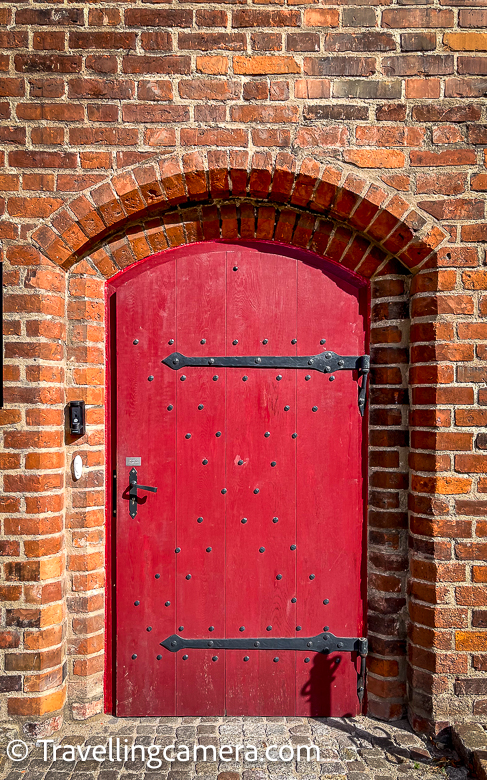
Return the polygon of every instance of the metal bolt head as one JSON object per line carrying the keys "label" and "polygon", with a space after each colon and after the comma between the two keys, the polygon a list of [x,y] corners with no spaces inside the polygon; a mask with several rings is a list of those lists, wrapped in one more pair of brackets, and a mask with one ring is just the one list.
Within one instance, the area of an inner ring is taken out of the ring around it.
{"label": "metal bolt head", "polygon": [[156,656],[157,660],[159,660],[159,662],[162,658],[162,654],[161,656],[160,654]]}
{"label": "metal bolt head", "polygon": [[312,647],[313,645],[314,644],[310,641],[311,642],[307,642],[307,647]]}
{"label": "metal bolt head", "polygon": [[183,661],[184,660],[188,660],[189,656],[186,654],[182,656]]}
{"label": "metal bolt head", "polygon": [[140,604],[140,600],[139,602],[138,600],[134,602],[135,607],[136,606],[139,606]]}
{"label": "metal bolt head", "polygon": [[326,339],[321,339],[320,341],[320,345],[324,345],[326,343]]}
{"label": "metal bolt head", "polygon": [[186,375],[182,375],[180,378],[180,381],[183,382],[186,380]]}
{"label": "metal bolt head", "polygon": [[323,630],[326,632],[329,631],[329,626],[324,626]]}
{"label": "metal bolt head", "polygon": [[245,517],[241,519],[241,523],[244,524],[246,524],[248,521],[249,520]]}
{"label": "metal bolt head", "polygon": [[227,493],[227,489],[225,488],[224,487],[221,491],[222,494],[226,494]]}
{"label": "metal bolt head", "polygon": [[236,339],[234,339],[232,343],[233,345],[237,345],[238,344],[238,340]]}
{"label": "metal bolt head", "polygon": [[337,645],[338,648],[343,648],[343,642],[338,642]]}
{"label": "metal bolt head", "polygon": [[343,365],[344,367],[344,361],[342,360],[338,360],[338,366],[342,367]]}
{"label": "metal bolt head", "polygon": [[166,607],[169,607],[171,603],[170,601],[166,601],[165,604]]}
{"label": "metal bolt head", "polygon": [[309,381],[311,379],[311,375],[306,375],[305,377],[305,381]]}
{"label": "metal bolt head", "polygon": [[314,360],[313,359],[309,359],[311,360],[308,360],[308,365],[312,365],[314,364]]}
{"label": "metal bolt head", "polygon": [[291,599],[291,603],[296,603],[297,601],[296,597],[294,597]]}
{"label": "metal bolt head", "polygon": [[218,381],[219,377],[218,375],[214,375],[212,379],[214,380],[212,381]]}
{"label": "metal bolt head", "polygon": [[207,553],[210,553],[212,551],[212,547],[207,547],[206,550]]}
{"label": "metal bolt head", "polygon": [[134,661],[137,657],[137,654],[132,654],[132,658]]}
{"label": "metal bolt head", "polygon": [[256,357],[254,362],[257,364],[260,364],[262,361],[260,357]]}
{"label": "metal bolt head", "polygon": [[203,410],[204,406],[203,404],[199,404],[198,406],[198,410]]}
{"label": "metal bolt head", "polygon": [[184,626],[180,626],[179,625],[178,630],[182,632],[183,630],[184,632]]}
{"label": "metal bolt head", "polygon": [[308,663],[310,662],[310,658],[308,657],[307,656],[304,660],[304,663]]}
{"label": "metal bolt head", "polygon": [[331,382],[335,381],[335,376],[330,376],[329,379],[330,383]]}
{"label": "metal bolt head", "polygon": [[220,435],[222,435],[220,431],[217,431],[215,434],[215,436],[218,438],[222,436]]}
{"label": "metal bolt head", "polygon": [[265,337],[262,341],[263,346],[264,345],[267,345],[268,341],[267,337],[266,339]]}
{"label": "metal bolt head", "polygon": [[270,465],[272,466],[270,467],[275,467],[277,465],[276,461],[272,461]]}
{"label": "metal bolt head", "polygon": [[279,381],[283,380],[282,379],[282,374],[281,376],[280,374],[276,376],[276,380]]}
{"label": "metal bolt head", "polygon": [[244,464],[244,461],[240,459],[238,462],[239,467],[240,466]]}
{"label": "metal bolt head", "polygon": [[330,352],[326,352],[324,356],[325,356],[326,360],[327,359],[331,358],[331,354]]}
{"label": "metal bolt head", "polygon": [[207,645],[208,647],[212,647],[214,646],[214,642],[213,641],[209,641],[208,643],[207,641]]}
{"label": "metal bolt head", "polygon": [[264,436],[265,438],[269,438],[271,434],[269,434],[271,433],[267,431],[264,434]]}
{"label": "metal bolt head", "polygon": [[296,631],[301,631],[302,629],[302,627],[300,626],[296,626]]}
{"label": "metal bolt head", "polygon": [[274,517],[273,516],[272,521],[274,524],[278,523],[279,518],[278,517]]}
{"label": "metal bolt head", "polygon": [[234,266],[233,269],[233,271],[238,271],[238,266]]}
{"label": "metal bolt head", "polygon": [[276,580],[282,580],[282,574],[278,574],[277,576],[276,574]]}
{"label": "metal bolt head", "polygon": [[174,339],[169,339],[168,343],[169,345],[173,345],[174,343]]}
{"label": "metal bolt head", "polygon": [[261,642],[258,641],[254,642],[254,647],[258,648],[259,646],[260,648],[260,643]]}
{"label": "metal bolt head", "polygon": [[214,626],[211,626],[207,629],[211,632],[215,631],[214,630]]}
{"label": "metal bolt head", "polygon": [[297,434],[296,432],[292,434],[292,438],[295,439],[297,438]]}
{"label": "metal bolt head", "polygon": [[179,362],[179,358],[174,358],[173,361],[172,361],[174,365],[178,365],[180,361]]}
{"label": "metal bolt head", "polygon": [[329,599],[327,598],[323,600],[323,604],[326,605],[329,603]]}
{"label": "metal bolt head", "polygon": [[313,412],[317,412],[318,411],[318,407],[317,406],[313,406],[312,409]]}
{"label": "metal bolt head", "polygon": [[294,544],[293,543],[290,547],[291,552],[292,551],[296,550],[297,546]]}
{"label": "metal bolt head", "polygon": [[284,411],[288,411],[290,410],[290,406],[288,405],[287,404],[284,408]]}
{"label": "metal bolt head", "polygon": [[204,338],[200,340],[200,344],[206,344],[206,338],[205,340]]}
{"label": "metal bolt head", "polygon": [[158,573],[155,574],[155,579],[158,579],[162,576]]}
{"label": "metal bolt head", "polygon": [[246,631],[245,630],[245,628],[246,627],[243,626],[239,627],[239,631],[242,632]]}
{"label": "metal bolt head", "polygon": [[267,632],[268,631],[271,631],[272,630],[272,626],[270,625],[266,627]]}
{"label": "metal bolt head", "polygon": [[259,549],[259,553],[264,553],[265,551],[265,547],[260,547]]}
{"label": "metal bolt head", "polygon": [[291,341],[291,345],[292,343],[293,345],[297,343],[297,339],[295,338],[294,337]]}
{"label": "metal bolt head", "polygon": [[148,381],[151,382],[154,380],[154,376],[152,375],[151,374],[148,378]]}
{"label": "metal bolt head", "polygon": [[201,524],[203,521],[203,517],[198,517],[197,519],[197,523]]}
{"label": "metal bolt head", "polygon": [[186,576],[186,580],[190,580],[192,577],[192,575],[191,574],[187,574]]}
{"label": "metal bolt head", "polygon": [[148,631],[146,632],[150,632],[152,631],[152,627],[150,626],[148,626],[146,630]]}
{"label": "metal bolt head", "polygon": [[139,341],[139,339],[134,339],[133,342],[134,345],[138,345]]}
{"label": "metal bolt head", "polygon": [[310,574],[309,577],[310,580],[314,580],[315,578],[315,574]]}
{"label": "metal bolt head", "polygon": [[213,656],[212,659],[213,663],[214,662],[218,661],[218,657],[217,656]]}
{"label": "metal bolt head", "polygon": [[181,552],[181,548],[180,547],[176,547],[175,550],[176,553],[180,553]]}
{"label": "metal bolt head", "polygon": [[172,411],[174,407],[172,406],[174,405],[170,404],[167,406],[167,410],[170,411]]}
{"label": "metal bolt head", "polygon": [[192,434],[189,433],[185,434],[185,438],[188,439],[192,438],[191,437],[191,435]]}
{"label": "metal bolt head", "polygon": [[177,643],[176,641],[172,641],[171,644],[171,646],[175,647],[176,645],[177,647]]}
{"label": "metal bolt head", "polygon": [[203,465],[207,465],[208,463],[208,459],[204,458],[206,459],[203,459],[202,463]]}
{"label": "metal bolt head", "polygon": [[245,656],[243,660],[246,662],[249,661],[249,656]]}
{"label": "metal bolt head", "polygon": [[255,494],[257,494],[261,491],[257,488],[255,488],[253,492]]}
{"label": "metal bolt head", "polygon": [[248,376],[243,376],[242,379],[242,381],[246,382],[248,380]]}
{"label": "metal bolt head", "polygon": [[276,664],[279,660],[279,657],[274,657],[273,660]]}
{"label": "metal bolt head", "polygon": [[208,361],[208,365],[214,365],[215,361],[215,359],[214,358],[210,358]]}

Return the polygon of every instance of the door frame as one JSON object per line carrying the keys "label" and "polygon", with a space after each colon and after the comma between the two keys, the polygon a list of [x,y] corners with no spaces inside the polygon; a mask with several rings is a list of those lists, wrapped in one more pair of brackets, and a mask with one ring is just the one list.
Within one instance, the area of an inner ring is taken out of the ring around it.
{"label": "door frame", "polygon": [[[364,308],[363,314],[365,327],[365,351],[370,352],[371,296],[370,281],[330,258],[307,249],[302,249],[279,241],[258,239],[210,239],[169,248],[146,257],[129,265],[107,281],[105,287],[105,448],[106,454],[105,467],[105,620],[104,713],[114,713],[116,697],[116,653],[117,649],[116,634],[116,519],[113,515],[115,491],[113,477],[113,469],[116,462],[116,422],[117,418],[116,377],[116,294],[117,283],[135,269],[151,263],[156,264],[161,257],[170,262],[172,254],[187,248],[215,244],[246,246],[279,254],[285,252],[298,260],[311,262],[313,258],[319,267],[330,270],[331,275],[344,280],[363,291],[360,303]],[[361,582],[360,586],[363,608],[363,624],[367,629],[368,511],[368,460],[369,430],[368,417],[370,382],[369,376],[366,411],[363,418],[362,443],[363,503]],[[361,714],[367,713],[367,693],[366,689]]]}

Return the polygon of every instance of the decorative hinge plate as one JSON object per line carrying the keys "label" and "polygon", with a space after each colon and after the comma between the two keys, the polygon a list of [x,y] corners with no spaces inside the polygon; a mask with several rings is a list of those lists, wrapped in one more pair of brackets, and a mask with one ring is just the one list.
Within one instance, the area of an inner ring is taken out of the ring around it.
{"label": "decorative hinge plate", "polygon": [[160,361],[173,370],[192,367],[233,368],[249,368],[298,369],[315,370],[325,374],[332,374],[338,371],[349,370],[356,370],[362,379],[359,389],[358,405],[360,413],[363,417],[365,407],[367,375],[370,369],[370,355],[354,356],[342,356],[330,351],[325,351],[316,355],[308,356],[248,356],[188,357],[179,352],[175,352]]}
{"label": "decorative hinge plate", "polygon": [[364,638],[338,637],[329,632],[311,637],[278,638],[274,637],[252,638],[206,639],[207,638],[193,639],[183,638],[176,634],[170,636],[160,643],[161,646],[173,653],[186,649],[204,649],[219,650],[223,649],[258,650],[288,650],[328,654],[332,652],[355,652],[361,657],[361,665],[357,681],[357,693],[360,703],[363,698],[365,687],[365,661],[368,651],[368,640]]}

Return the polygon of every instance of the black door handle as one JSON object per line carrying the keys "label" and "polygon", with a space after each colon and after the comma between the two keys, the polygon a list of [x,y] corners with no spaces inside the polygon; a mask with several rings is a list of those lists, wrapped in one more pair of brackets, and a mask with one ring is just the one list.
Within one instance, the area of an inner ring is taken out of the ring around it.
{"label": "black door handle", "polygon": [[137,506],[138,490],[140,489],[155,493],[157,492],[157,487],[141,485],[137,483],[137,472],[135,468],[132,468],[129,474],[129,512],[131,517],[135,518],[137,514]]}

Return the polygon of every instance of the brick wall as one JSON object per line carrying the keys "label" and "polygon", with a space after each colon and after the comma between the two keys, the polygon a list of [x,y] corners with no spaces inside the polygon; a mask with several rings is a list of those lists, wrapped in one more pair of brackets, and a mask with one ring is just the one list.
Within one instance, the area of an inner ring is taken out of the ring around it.
{"label": "brick wall", "polygon": [[[104,281],[132,263],[166,247],[207,239],[273,239],[322,253],[372,281],[371,345],[374,367],[370,394],[369,639],[369,712],[383,718],[399,717],[407,708],[415,728],[441,728],[454,720],[487,718],[487,565],[487,439],[483,431],[487,417],[487,274],[484,269],[487,120],[487,13],[480,0],[414,4],[382,0],[306,2],[302,0],[152,3],[38,3],[20,0],[0,6],[0,233],[5,273],[5,408],[0,411],[2,492],[2,628],[0,632],[0,718],[19,717],[27,731],[40,734],[59,727],[61,714],[83,719],[103,708],[105,548],[104,431]],[[64,404],[82,396],[87,403],[88,429],[83,439],[71,439],[64,427]],[[78,452],[86,466],[81,482],[74,482],[70,463]]]}

